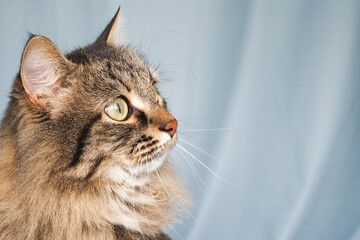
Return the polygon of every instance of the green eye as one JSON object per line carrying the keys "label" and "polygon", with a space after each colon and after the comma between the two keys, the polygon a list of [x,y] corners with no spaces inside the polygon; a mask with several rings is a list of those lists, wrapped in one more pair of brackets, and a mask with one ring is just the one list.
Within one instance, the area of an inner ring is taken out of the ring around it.
{"label": "green eye", "polygon": [[121,121],[125,120],[127,116],[129,111],[128,106],[125,100],[121,98],[116,98],[109,104],[105,107],[105,111],[108,116],[112,119],[117,121]]}

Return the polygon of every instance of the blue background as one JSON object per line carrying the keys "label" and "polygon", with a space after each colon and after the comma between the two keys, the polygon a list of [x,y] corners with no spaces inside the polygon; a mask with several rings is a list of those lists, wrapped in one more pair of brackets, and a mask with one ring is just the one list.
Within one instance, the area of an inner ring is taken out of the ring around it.
{"label": "blue background", "polygon": [[[298,0],[294,1],[278,0],[218,1],[214,0],[150,1],[94,1],[45,0],[21,1],[0,0],[0,111],[4,112],[13,79],[18,70],[22,51],[30,32],[47,36],[65,53],[95,40],[120,5],[128,38],[134,46],[145,52],[150,64],[158,68],[164,81],[159,90],[167,99],[171,111],[179,120],[180,145],[194,155],[185,154],[179,146],[173,150],[173,160],[195,202],[191,216],[183,218],[184,224],[167,230],[174,239],[208,239],[285,240],[302,239],[329,240],[360,239],[360,81],[359,76],[360,2],[353,0]],[[194,158],[195,156],[213,170],[208,170]]]}

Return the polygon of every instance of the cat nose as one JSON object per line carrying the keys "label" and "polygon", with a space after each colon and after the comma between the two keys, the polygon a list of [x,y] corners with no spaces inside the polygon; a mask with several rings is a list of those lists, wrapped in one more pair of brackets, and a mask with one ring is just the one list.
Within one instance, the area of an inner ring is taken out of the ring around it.
{"label": "cat nose", "polygon": [[175,118],[167,122],[161,127],[158,129],[165,132],[167,132],[172,138],[175,133],[177,129],[178,124],[176,119]]}
{"label": "cat nose", "polygon": [[178,123],[176,119],[166,110],[162,108],[160,109],[159,109],[154,112],[153,119],[150,119],[150,120],[160,131],[168,133],[172,138],[176,132],[178,125]]}

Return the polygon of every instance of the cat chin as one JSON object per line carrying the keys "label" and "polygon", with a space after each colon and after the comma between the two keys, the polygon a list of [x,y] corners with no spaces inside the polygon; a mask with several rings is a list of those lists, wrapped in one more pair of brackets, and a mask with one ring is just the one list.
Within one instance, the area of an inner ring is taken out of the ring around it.
{"label": "cat chin", "polygon": [[142,182],[138,182],[142,179],[146,179],[147,178],[137,178],[138,176],[154,172],[158,170],[166,160],[167,154],[165,151],[162,155],[145,162],[138,165],[139,166],[129,168],[125,168],[122,164],[118,164],[111,167],[110,167],[108,171],[106,171],[105,177],[110,180],[116,182],[121,183],[125,182],[129,183],[133,183],[134,186],[145,184]]}
{"label": "cat chin", "polygon": [[164,135],[160,139],[159,146],[165,146],[165,150],[158,154],[154,157],[138,164],[137,166],[130,167],[123,164],[119,163],[110,167],[105,173],[105,177],[110,180],[119,183],[125,182],[130,183],[135,186],[145,184],[139,182],[138,176],[155,172],[157,172],[159,168],[163,165],[167,158],[168,151],[173,148],[176,144],[177,140],[177,133],[172,138],[168,136],[168,134]]}
{"label": "cat chin", "polygon": [[149,173],[156,171],[160,168],[165,161],[167,156],[167,151],[165,151],[165,152],[155,158],[153,158],[150,160],[143,163],[139,164],[135,167],[129,168],[128,170],[130,174],[134,176],[138,176],[142,174]]}

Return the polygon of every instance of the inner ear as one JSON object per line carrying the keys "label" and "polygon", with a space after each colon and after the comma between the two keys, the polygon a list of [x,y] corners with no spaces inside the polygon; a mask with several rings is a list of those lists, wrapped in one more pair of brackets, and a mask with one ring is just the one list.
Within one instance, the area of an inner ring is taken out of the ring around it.
{"label": "inner ear", "polygon": [[37,106],[46,106],[49,98],[56,96],[57,91],[61,85],[61,81],[71,68],[76,65],[66,59],[52,42],[48,39],[42,36],[33,36],[28,42],[23,53],[20,69],[21,80],[25,90],[30,100]]}

